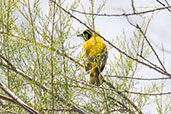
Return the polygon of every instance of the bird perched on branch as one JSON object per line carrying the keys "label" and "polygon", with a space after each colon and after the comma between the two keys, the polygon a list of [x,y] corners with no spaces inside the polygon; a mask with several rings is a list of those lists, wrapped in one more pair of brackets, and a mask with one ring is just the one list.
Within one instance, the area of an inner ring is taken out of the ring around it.
{"label": "bird perched on branch", "polygon": [[[84,43],[83,45],[82,56],[84,63],[84,67],[86,71],[86,72],[90,74],[89,83],[89,84],[93,84],[99,86],[103,83],[104,80],[101,74],[105,66],[108,56],[108,51],[106,45],[103,41],[103,40],[100,36],[91,31],[91,30],[88,29],[83,32],[84,33],[77,35],[83,38],[85,42]],[[98,33],[99,32],[95,30],[96,33]]]}

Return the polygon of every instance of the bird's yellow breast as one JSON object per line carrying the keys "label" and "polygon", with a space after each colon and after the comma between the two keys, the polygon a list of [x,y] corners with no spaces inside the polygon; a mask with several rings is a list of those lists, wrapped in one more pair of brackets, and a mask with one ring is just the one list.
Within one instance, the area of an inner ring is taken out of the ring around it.
{"label": "bird's yellow breast", "polygon": [[86,51],[82,53],[86,54],[88,57],[92,57],[99,54],[100,52],[106,48],[106,45],[103,41],[99,36],[94,37],[93,35],[92,37],[83,44],[83,51]]}

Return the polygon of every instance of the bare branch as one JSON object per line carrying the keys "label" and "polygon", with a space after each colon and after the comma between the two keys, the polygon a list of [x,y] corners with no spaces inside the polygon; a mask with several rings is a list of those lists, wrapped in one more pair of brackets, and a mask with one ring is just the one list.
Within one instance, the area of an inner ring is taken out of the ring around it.
{"label": "bare branch", "polygon": [[102,14],[98,13],[98,14],[95,13],[91,14],[93,13],[84,12],[76,10],[71,9],[73,10],[72,11],[82,14],[87,15],[93,15],[100,16],[113,17],[123,17],[128,16],[139,15],[143,14],[150,13],[157,11],[165,10],[169,8],[171,8],[171,6],[167,6],[165,7],[155,8],[150,10],[142,11],[134,13],[129,13],[115,14],[105,14],[107,13]]}
{"label": "bare branch", "polygon": [[6,58],[1,55],[0,54],[0,58],[1,58],[9,65],[13,68],[15,67],[6,59]]}
{"label": "bare branch", "polygon": [[114,91],[119,95],[121,95],[127,102],[128,100],[128,103],[132,105],[135,109],[135,110],[141,114],[143,114],[139,108],[134,104],[135,103],[131,101],[127,96],[122,93],[124,91],[118,91],[112,84],[108,82],[103,79],[103,81],[111,88],[107,88],[99,86],[91,85],[81,81],[79,81],[70,77],[65,75],[65,77],[73,81],[80,83],[89,87],[91,87],[100,89],[104,90],[102,89]]}
{"label": "bare branch", "polygon": [[2,111],[4,112],[0,112],[2,114],[21,114],[16,112],[10,111]]}
{"label": "bare branch", "polygon": [[[142,30],[137,23],[137,25],[135,25],[132,23],[130,21],[127,16],[126,18],[130,25],[138,29],[141,33],[145,39],[152,50],[156,57],[159,62],[163,68],[164,69],[162,69],[156,65],[147,60],[145,60],[151,64],[151,65],[145,63],[144,65],[149,67],[150,68],[154,69],[155,70],[164,75],[171,77],[171,74],[167,72],[159,57],[151,44]],[[156,67],[153,67],[154,65]],[[142,57],[141,55],[140,57]],[[145,59],[144,57],[143,59]],[[151,66],[152,64],[153,66]],[[143,62],[142,63],[143,65]]]}
{"label": "bare branch", "polygon": [[108,86],[114,90],[120,95],[127,101],[128,101],[128,103],[132,105],[139,114],[143,114],[141,110],[140,111],[139,107],[138,107],[133,103],[135,102],[133,102],[125,95],[120,91],[119,91],[109,82],[104,81]]}
{"label": "bare branch", "polygon": [[[154,13],[153,12],[150,18],[147,23],[146,28],[144,32],[144,34],[146,34],[151,21]],[[142,50],[141,48],[140,56],[144,55],[143,54],[144,44],[144,39],[143,37],[142,44]]]}
{"label": "bare branch", "polygon": [[169,7],[170,5],[167,0],[165,0],[166,3]]}
{"label": "bare branch", "polygon": [[[75,82],[77,82],[81,84],[86,86],[95,88],[99,89],[103,89],[117,92],[117,91],[125,93],[129,93],[139,95],[147,95],[151,96],[162,95],[170,95],[171,93],[171,92],[156,93],[150,93],[136,92],[131,91],[123,90],[120,91],[113,88],[109,88],[98,86],[88,84],[82,81],[77,80],[65,75],[65,77]],[[111,85],[110,86],[108,85],[112,83],[104,82],[109,84],[107,84],[109,87],[112,86],[114,87],[115,86]]]}
{"label": "bare branch", "polygon": [[[159,0],[156,0],[158,3],[165,7],[167,6]],[[167,10],[170,12],[171,12],[171,11],[168,6]],[[167,4],[169,3],[167,2],[166,2]]]}
{"label": "bare branch", "polygon": [[[164,52],[165,53],[171,54],[171,50],[167,49],[166,49],[163,47],[157,46],[156,48],[159,50]],[[153,45],[156,45],[154,41],[152,40],[150,40]]]}
{"label": "bare branch", "polygon": [[108,96],[109,98],[116,102],[119,103],[115,105],[117,105],[120,104],[118,105],[120,105],[129,112],[132,112],[129,108],[119,101],[114,98],[110,96]]}
{"label": "bare branch", "polygon": [[169,80],[167,79],[171,80],[171,78],[167,77],[169,78],[143,78],[129,77],[122,76],[114,75],[105,75],[103,76],[112,77],[124,79],[128,79],[139,80],[149,81],[154,80]]}
{"label": "bare branch", "polygon": [[13,99],[0,94],[0,99],[6,100],[13,103],[17,104]]}
{"label": "bare branch", "polygon": [[38,112],[31,107],[26,104],[19,98],[11,91],[1,82],[0,83],[0,88],[14,100],[14,102],[15,102],[29,112],[33,114],[40,114]]}
{"label": "bare branch", "polygon": [[155,93],[146,93],[140,92],[136,92],[124,90],[121,92],[124,92],[138,95],[146,95],[151,96],[155,96],[159,95],[157,96],[166,95],[171,95],[171,92],[167,92]]}
{"label": "bare branch", "polygon": [[164,70],[158,66],[147,59],[143,57],[143,56],[138,54],[137,56],[138,56],[143,59],[143,60],[147,62],[156,68],[157,68],[162,71]]}
{"label": "bare branch", "polygon": [[51,61],[51,67],[50,65],[51,69],[51,87],[52,101],[52,114],[54,114],[54,73],[53,75],[54,71],[53,73],[54,68],[54,64],[53,49],[53,44],[54,46],[53,41],[54,37],[55,23],[55,19],[56,9],[55,4],[53,4],[53,8],[52,15],[53,13],[52,22],[52,29],[51,33],[52,31],[51,38],[51,43],[50,41],[51,52],[50,50],[51,54],[50,57],[51,55],[50,63]]}
{"label": "bare branch", "polygon": [[134,4],[134,0],[131,0],[131,5],[133,12],[134,15],[136,13],[135,10],[136,12]]}
{"label": "bare branch", "polygon": [[[54,111],[61,112],[65,111],[66,112],[75,112],[75,110],[71,109],[54,109]],[[52,109],[43,109],[41,110],[48,111],[52,111]]]}
{"label": "bare branch", "polygon": [[147,38],[143,31],[142,30],[139,26],[138,23],[136,27],[138,29],[144,37],[150,47],[155,55],[157,59],[163,68],[166,73],[166,70],[158,55],[154,49],[150,42]]}

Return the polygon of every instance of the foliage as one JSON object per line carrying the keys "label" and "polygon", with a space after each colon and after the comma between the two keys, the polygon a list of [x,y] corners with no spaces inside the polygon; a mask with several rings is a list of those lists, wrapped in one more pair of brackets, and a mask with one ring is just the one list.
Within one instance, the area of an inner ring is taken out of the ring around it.
{"label": "foliage", "polygon": [[[69,1],[63,0],[57,0],[55,3],[50,0],[47,4],[46,11],[48,8],[48,12],[44,12],[41,6],[42,1],[38,0],[31,1],[29,0],[0,0],[0,78],[0,82],[7,86],[7,88],[11,91],[26,104],[40,113],[64,113],[72,114],[79,113],[92,113],[96,114],[101,113],[107,114],[112,113],[139,113],[143,112],[143,108],[156,102],[158,113],[164,114],[170,112],[170,95],[163,97],[160,95],[154,95],[155,99],[151,98],[150,94],[156,93],[160,93],[164,87],[165,81],[163,81],[161,87],[154,83],[150,86],[138,88],[141,84],[140,80],[126,78],[126,77],[137,78],[135,77],[142,78],[143,76],[139,74],[144,64],[149,63],[144,58],[149,57],[153,51],[149,45],[144,40],[145,33],[148,27],[148,23],[150,20],[141,15],[136,15],[145,18],[138,32],[136,28],[132,33],[132,37],[128,38],[125,31],[111,42],[122,51],[113,50],[115,47],[109,44],[108,47],[110,55],[105,71],[103,72],[105,80],[113,85],[112,87],[105,83],[100,87],[87,84],[87,75],[81,65],[81,53],[77,54],[74,52],[79,50],[83,43],[76,45],[78,44],[71,45],[70,41],[75,37],[78,31],[73,25],[77,22],[73,16],[78,6],[81,6],[84,12],[89,12],[96,15],[92,15],[82,14],[85,23],[93,29],[97,26],[95,22],[98,17],[98,14],[104,10],[107,0],[101,2],[97,5],[97,1],[89,0],[89,6],[84,5],[78,0]],[[5,99],[0,95],[0,113],[8,112],[11,113],[26,113],[28,112],[23,106]],[[138,107],[138,110],[126,99],[119,93],[116,91],[120,91],[125,95]],[[0,94],[10,98],[7,94],[7,92],[1,89]],[[59,5],[71,13],[71,15],[67,13],[54,3],[60,4]],[[113,74],[124,78],[116,78],[112,77]],[[143,95],[140,93],[146,93],[150,95]],[[168,102],[163,102],[166,98]],[[158,68],[162,73],[163,71]]]}

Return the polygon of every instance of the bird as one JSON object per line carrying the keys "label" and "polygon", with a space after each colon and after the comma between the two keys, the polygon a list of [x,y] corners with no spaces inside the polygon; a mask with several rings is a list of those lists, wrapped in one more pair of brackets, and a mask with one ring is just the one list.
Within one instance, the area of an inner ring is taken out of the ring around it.
{"label": "bird", "polygon": [[[101,74],[102,70],[103,71],[107,61],[108,55],[108,50],[106,45],[101,37],[97,34],[88,29],[84,31],[82,33],[76,36],[82,37],[84,40],[82,52],[83,65],[86,72],[90,74],[89,80],[89,84],[93,84],[94,85],[99,86],[103,84],[104,80],[103,76]],[[99,31],[95,30],[96,33],[99,33],[97,32]]]}

